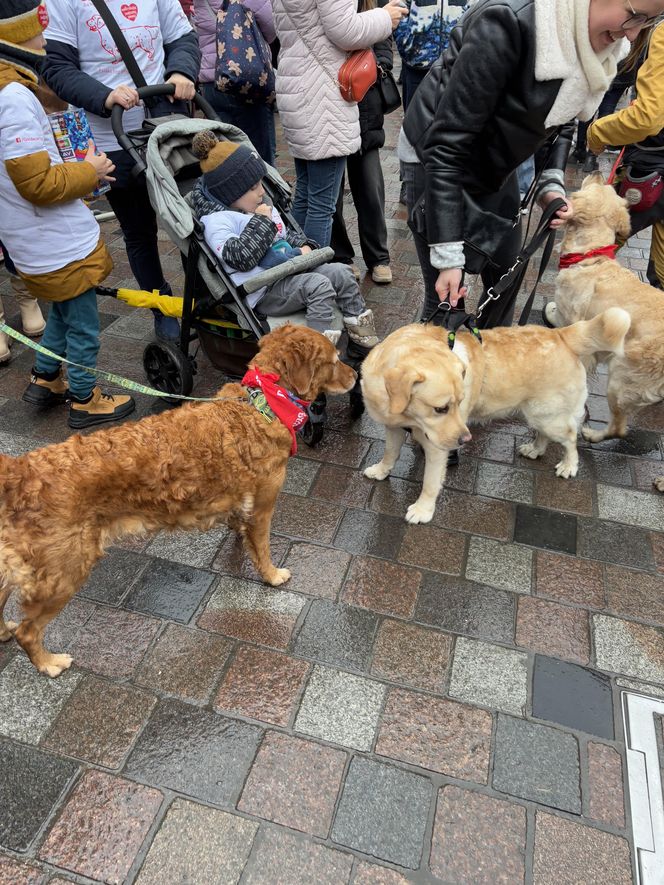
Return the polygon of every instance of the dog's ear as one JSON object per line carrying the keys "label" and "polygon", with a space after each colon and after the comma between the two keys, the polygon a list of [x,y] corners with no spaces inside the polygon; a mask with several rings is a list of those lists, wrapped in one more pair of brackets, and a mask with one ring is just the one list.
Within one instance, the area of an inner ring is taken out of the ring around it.
{"label": "dog's ear", "polygon": [[425,380],[425,376],[413,369],[392,368],[387,370],[384,375],[384,381],[389,400],[389,410],[391,414],[400,414],[404,412],[411,398],[412,393],[412,389],[415,383],[419,383]]}
{"label": "dog's ear", "polygon": [[592,224],[602,213],[599,210],[597,199],[594,199],[594,195],[585,190],[589,176],[584,181],[581,190],[577,191],[571,196],[571,200],[573,208],[573,217],[572,222],[583,226]]}
{"label": "dog's ear", "polygon": [[602,185],[606,184],[603,174],[598,169],[584,177],[581,186],[581,190],[591,185],[596,184]]}
{"label": "dog's ear", "polygon": [[613,211],[610,218],[610,223],[620,238],[624,240],[628,239],[631,233],[631,218],[627,206],[627,201],[621,198],[619,204],[617,200],[613,207]]}

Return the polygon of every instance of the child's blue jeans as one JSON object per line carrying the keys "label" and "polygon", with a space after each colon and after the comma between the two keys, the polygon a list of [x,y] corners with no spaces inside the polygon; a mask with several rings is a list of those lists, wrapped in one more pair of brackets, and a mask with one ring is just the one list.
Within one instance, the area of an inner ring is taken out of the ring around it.
{"label": "child's blue jeans", "polygon": [[[51,303],[46,326],[41,342],[44,347],[69,360],[91,368],[96,368],[96,360],[100,345],[99,338],[99,320],[95,288],[92,288],[74,298],[64,301]],[[86,399],[91,393],[96,381],[94,376],[74,366],[69,366],[67,375],[71,394],[78,399]],[[61,363],[38,352],[35,364],[36,371],[42,373],[52,373],[59,370]]]}

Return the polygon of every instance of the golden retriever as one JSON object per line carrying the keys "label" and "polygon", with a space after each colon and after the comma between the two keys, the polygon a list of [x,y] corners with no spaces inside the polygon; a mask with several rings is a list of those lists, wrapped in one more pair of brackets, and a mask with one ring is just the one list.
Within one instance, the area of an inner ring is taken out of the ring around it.
{"label": "golden retriever", "polygon": [[[275,586],[289,580],[290,572],[272,565],[269,540],[274,504],[284,481],[292,441],[290,431],[277,419],[271,424],[248,402],[246,389],[234,382],[221,388],[222,402],[187,404],[181,408],[86,436],[74,435],[64,442],[14,458],[0,455],[0,640],[16,639],[39,672],[55,677],[72,664],[69,654],[51,654],[42,647],[45,627],[80,588],[109,543],[125,535],[163,529],[210,529],[217,521],[226,521],[243,534],[244,545],[263,580]],[[280,376],[280,383],[304,399],[312,400],[321,392],[340,394],[351,390],[357,378],[354,370],[340,361],[334,345],[322,334],[302,326],[286,325],[264,337],[252,365]],[[16,587],[25,617],[18,625],[4,622],[3,610],[10,593]]]}
{"label": "golden retriever", "polygon": [[[664,293],[644,282],[616,261],[605,257],[592,257],[560,271],[556,281],[554,322],[559,326],[594,317],[609,307],[618,306],[630,313],[631,324],[622,353],[604,353],[587,361],[587,368],[592,370],[597,360],[608,364],[608,400],[612,418],[605,429],[597,430],[586,426],[581,430],[585,439],[592,442],[626,435],[628,419],[635,411],[664,399]],[[630,232],[630,220],[626,201],[610,186],[605,184],[601,175],[595,174],[584,179],[581,190],[571,196],[574,216],[566,226],[561,248],[562,253],[581,253],[615,243],[616,237],[627,238]],[[659,491],[664,491],[664,476],[654,482]]]}
{"label": "golden retriever", "polygon": [[418,500],[407,509],[406,520],[412,523],[429,522],[433,516],[437,497],[445,480],[448,452],[470,439],[467,423],[486,421],[520,413],[537,433],[535,440],[520,447],[520,454],[535,459],[544,453],[550,440],[563,445],[565,454],[556,467],[557,476],[574,477],[579,469],[576,439],[587,396],[586,373],[581,358],[599,351],[621,351],[630,318],[623,310],[613,309],[589,322],[578,323],[562,330],[530,326],[484,330],[481,344],[468,332],[457,335],[453,352],[448,347],[446,330],[430,325],[410,325],[395,331],[373,349],[362,365],[362,391],[369,416],[386,426],[386,443],[382,461],[364,470],[367,477],[381,480],[388,476],[398,459],[407,427],[425,452],[425,468],[422,492]]}

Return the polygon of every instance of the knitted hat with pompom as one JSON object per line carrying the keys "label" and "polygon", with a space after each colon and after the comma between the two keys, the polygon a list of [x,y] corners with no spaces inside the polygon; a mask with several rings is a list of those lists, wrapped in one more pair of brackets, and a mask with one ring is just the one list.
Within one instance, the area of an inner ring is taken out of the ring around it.
{"label": "knitted hat with pompom", "polygon": [[214,132],[209,130],[198,133],[192,140],[192,151],[200,160],[203,182],[209,193],[223,205],[228,207],[246,193],[264,177],[267,171],[265,163],[255,150],[245,144],[238,144],[227,140],[219,141]]}

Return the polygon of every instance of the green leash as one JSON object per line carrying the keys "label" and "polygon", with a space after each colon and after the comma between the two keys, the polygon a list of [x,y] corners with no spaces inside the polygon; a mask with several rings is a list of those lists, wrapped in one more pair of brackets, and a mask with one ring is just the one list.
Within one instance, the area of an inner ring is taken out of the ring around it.
{"label": "green leash", "polygon": [[195,397],[173,394],[158,390],[104,370],[84,366],[66,359],[35,342],[0,321],[0,332],[4,333],[35,351],[56,361],[79,368],[94,376],[100,377],[117,386],[139,393],[156,397],[195,402],[216,402],[229,399],[229,397]]}

